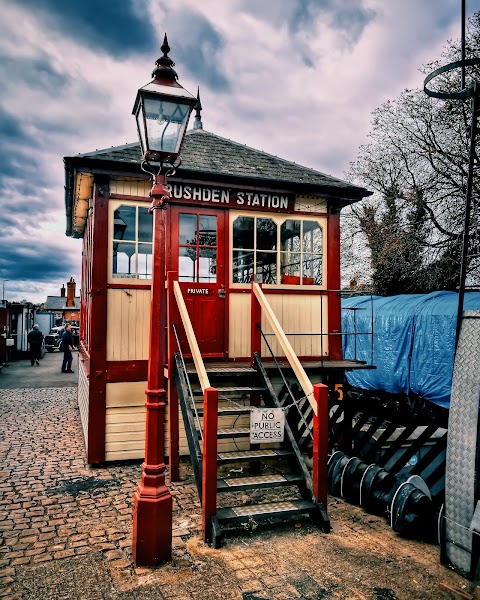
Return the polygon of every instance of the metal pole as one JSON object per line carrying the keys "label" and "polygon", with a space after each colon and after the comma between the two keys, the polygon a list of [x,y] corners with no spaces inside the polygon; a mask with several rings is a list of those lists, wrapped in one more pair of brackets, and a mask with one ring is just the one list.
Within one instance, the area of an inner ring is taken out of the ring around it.
{"label": "metal pole", "polygon": [[134,496],[134,509],[132,543],[133,562],[138,566],[156,566],[171,558],[172,542],[172,516],[173,504],[170,492],[165,483],[164,433],[166,403],[166,393],[164,381],[164,367],[166,355],[166,292],[165,288],[166,272],[166,226],[167,212],[164,205],[168,197],[165,176],[157,175],[151,191],[153,219],[153,258],[150,315],[150,335],[148,377],[148,388],[146,392],[146,424],[145,457],[142,467],[142,477]]}
{"label": "metal pole", "polygon": [[465,287],[467,264],[467,259],[469,240],[469,230],[473,183],[473,177],[474,163],[476,156],[475,145],[477,130],[477,114],[480,110],[479,103],[480,93],[476,81],[473,88],[471,133],[470,142],[470,150],[466,198],[462,251],[461,266],[459,288],[457,319],[455,348],[457,347],[460,332],[463,310]]}
{"label": "metal pole", "polygon": [[461,73],[461,90],[465,89],[465,63],[464,65],[465,57],[465,40],[466,18],[466,9],[465,5],[467,0],[462,0],[462,15],[461,46],[461,58],[462,62]]}

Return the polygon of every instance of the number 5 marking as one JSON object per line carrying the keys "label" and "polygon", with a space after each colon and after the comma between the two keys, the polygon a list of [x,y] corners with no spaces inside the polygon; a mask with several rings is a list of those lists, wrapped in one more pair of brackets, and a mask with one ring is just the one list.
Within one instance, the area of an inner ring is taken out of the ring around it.
{"label": "number 5 marking", "polygon": [[339,383],[336,383],[334,387],[335,392],[338,394],[338,400],[341,401],[343,400],[343,384]]}

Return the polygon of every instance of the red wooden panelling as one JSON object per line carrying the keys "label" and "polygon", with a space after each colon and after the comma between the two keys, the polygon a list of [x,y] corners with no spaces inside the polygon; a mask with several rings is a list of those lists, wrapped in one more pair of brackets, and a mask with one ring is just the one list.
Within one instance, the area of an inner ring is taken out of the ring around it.
{"label": "red wooden panelling", "polygon": [[328,473],[327,472],[328,450],[328,387],[323,384],[314,384],[314,397],[317,403],[317,415],[314,414],[313,427],[313,443],[312,476],[313,493],[317,502],[321,503],[326,511],[327,507]]}
{"label": "red wooden panelling", "polygon": [[[340,213],[331,209],[328,219],[327,232],[327,288],[330,290],[337,290],[328,293],[328,333],[336,333],[341,331],[341,302],[340,297],[337,291],[340,290]],[[342,360],[342,351],[341,336],[334,335],[328,337],[329,345],[329,356],[331,360]]]}
{"label": "red wooden panelling", "polygon": [[218,390],[214,388],[206,388],[204,391],[204,408],[205,406],[203,433],[204,434],[203,445],[202,488],[202,528],[203,540],[207,542],[211,541],[211,519],[216,513],[217,475],[217,436],[218,414]]}
{"label": "red wooden panelling", "polygon": [[94,258],[91,279],[91,306],[89,330],[90,372],[88,440],[88,451],[87,462],[92,465],[105,462],[105,433],[107,369],[106,352],[107,300],[108,246],[108,178],[101,176],[96,176],[94,181],[93,206],[92,254]]}
{"label": "red wooden panelling", "polygon": [[254,366],[254,353],[256,352],[261,357],[261,315],[262,317],[261,307],[253,291],[253,286],[252,284],[251,299],[251,365]]}
{"label": "red wooden panelling", "polygon": [[174,377],[174,354],[179,351],[173,327],[173,323],[179,331],[180,317],[176,300],[173,291],[173,283],[177,278],[177,272],[168,271],[167,276],[167,325],[168,329],[167,342],[168,382],[167,396],[168,400],[169,444],[169,459],[170,481],[180,481],[179,464],[179,414],[178,393]]}
{"label": "red wooden panelling", "polygon": [[108,361],[106,365],[107,367],[107,383],[125,382],[146,381],[148,372],[148,360],[136,360],[134,361]]}
{"label": "red wooden panelling", "polygon": [[108,289],[131,289],[146,290],[150,290],[152,285],[148,284],[117,284],[109,283],[107,286]]}

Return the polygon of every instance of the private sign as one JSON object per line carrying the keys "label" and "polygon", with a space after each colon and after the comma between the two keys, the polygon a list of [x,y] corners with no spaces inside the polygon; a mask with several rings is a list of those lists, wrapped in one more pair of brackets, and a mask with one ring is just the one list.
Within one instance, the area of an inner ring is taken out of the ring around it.
{"label": "private sign", "polygon": [[285,417],[283,409],[279,408],[251,408],[250,417],[250,443],[281,442],[284,440]]}

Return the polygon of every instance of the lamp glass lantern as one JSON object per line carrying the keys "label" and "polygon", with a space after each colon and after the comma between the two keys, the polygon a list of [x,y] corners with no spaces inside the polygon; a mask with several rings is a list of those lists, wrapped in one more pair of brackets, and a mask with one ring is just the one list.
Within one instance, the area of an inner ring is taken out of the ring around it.
{"label": "lamp glass lantern", "polygon": [[173,163],[180,152],[190,114],[196,102],[196,98],[187,91],[176,82],[154,80],[138,90],[133,112],[136,118],[139,138],[144,159],[148,161]]}

